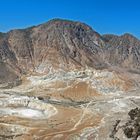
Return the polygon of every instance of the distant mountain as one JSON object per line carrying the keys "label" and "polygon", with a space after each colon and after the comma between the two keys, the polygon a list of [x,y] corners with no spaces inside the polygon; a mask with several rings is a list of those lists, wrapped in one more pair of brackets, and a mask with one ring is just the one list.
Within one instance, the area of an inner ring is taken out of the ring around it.
{"label": "distant mountain", "polygon": [[136,38],[129,34],[125,34],[121,36],[111,35],[101,35],[95,31],[87,25],[83,23],[66,20],[59,19],[55,19],[46,23],[36,26],[24,29],[13,30],[7,33],[0,33],[0,64],[2,68],[0,71],[0,82],[11,82],[15,79],[19,79],[21,75],[35,72],[44,73],[49,73],[50,71],[63,70],[67,71],[77,69],[88,67],[92,67],[98,69],[102,69],[107,68],[113,66],[123,67],[129,69],[140,70],[140,41]]}

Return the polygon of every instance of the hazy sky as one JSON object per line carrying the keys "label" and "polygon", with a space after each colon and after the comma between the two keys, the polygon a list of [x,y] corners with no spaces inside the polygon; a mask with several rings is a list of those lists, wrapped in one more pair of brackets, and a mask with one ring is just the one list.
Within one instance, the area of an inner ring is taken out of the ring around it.
{"label": "hazy sky", "polygon": [[90,25],[95,30],[102,34],[105,33],[122,34],[126,32],[127,32],[131,33],[140,38],[140,0],[0,0],[0,30],[1,32],[5,32],[15,28],[24,28],[30,26],[39,24],[47,21],[53,18],[61,18],[79,21],[84,22]]}

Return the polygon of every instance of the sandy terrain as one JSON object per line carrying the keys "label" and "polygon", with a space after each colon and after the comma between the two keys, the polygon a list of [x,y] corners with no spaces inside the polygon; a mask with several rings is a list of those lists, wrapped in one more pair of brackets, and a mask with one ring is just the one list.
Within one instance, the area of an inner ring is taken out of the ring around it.
{"label": "sandy terrain", "polygon": [[140,99],[139,94],[139,89],[138,85],[134,85],[135,81],[129,78],[110,71],[84,70],[86,71],[77,71],[73,72],[61,73],[54,75],[35,75],[25,78],[23,84],[17,87],[10,89],[5,89],[1,90],[0,99],[0,138],[8,140],[10,139],[21,140],[88,140],[111,140],[110,135],[112,131],[114,123],[119,119],[126,119],[128,111],[132,108],[140,106],[138,103]]}

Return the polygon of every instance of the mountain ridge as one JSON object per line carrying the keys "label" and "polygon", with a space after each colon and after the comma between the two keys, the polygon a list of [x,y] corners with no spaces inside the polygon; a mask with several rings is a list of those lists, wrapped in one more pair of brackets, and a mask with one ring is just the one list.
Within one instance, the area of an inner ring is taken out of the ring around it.
{"label": "mountain ridge", "polygon": [[[60,18],[54,18],[52,19],[51,19],[46,22],[44,22],[40,24],[32,25],[28,27],[28,26],[24,28],[19,28],[11,29],[8,31],[4,32],[0,31],[0,35],[3,34],[3,35],[8,33],[9,32],[13,31],[14,30],[24,30],[33,28],[46,24],[51,23],[57,21],[55,22],[60,21],[68,22],[79,23],[87,26],[93,30],[94,30],[92,26],[89,25],[84,22],[79,21],[75,20],[66,19]],[[134,37],[139,40],[140,40],[137,36],[132,34],[133,33],[128,32],[124,32],[124,33],[117,35],[119,34],[110,33],[112,34],[108,33],[102,33],[104,34],[98,33],[98,34],[102,35],[100,36],[108,35],[121,36],[125,35],[129,35]]]}
{"label": "mountain ridge", "polygon": [[[127,33],[123,35],[119,36],[115,35],[101,35],[86,24],[75,21],[66,20],[58,19],[54,19],[42,24],[24,29],[20,29],[12,30],[6,33],[0,33],[0,61],[9,67],[8,70],[13,71],[19,77],[24,74],[32,72],[47,73],[52,69],[55,71],[58,69],[62,69],[67,71],[79,68],[86,67],[91,67],[96,69],[101,68],[107,68],[111,66],[124,67],[122,68],[138,70],[140,69],[140,42],[137,38],[132,35]],[[11,79],[6,77],[5,74],[5,79]],[[12,78],[11,82],[16,78]],[[8,80],[4,81],[9,82]]]}

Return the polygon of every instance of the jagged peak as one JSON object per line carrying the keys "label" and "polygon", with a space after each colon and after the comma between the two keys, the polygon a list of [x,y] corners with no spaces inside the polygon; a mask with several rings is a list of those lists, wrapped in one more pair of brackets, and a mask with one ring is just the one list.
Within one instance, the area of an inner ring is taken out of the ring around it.
{"label": "jagged peak", "polygon": [[121,37],[129,39],[133,39],[140,40],[138,38],[133,35],[129,33],[124,33],[124,34],[119,37]]}
{"label": "jagged peak", "polygon": [[[89,26],[88,27],[90,26],[88,25],[85,23],[78,21],[70,20],[58,18],[53,18],[55,19],[52,19],[45,23],[54,23],[58,22],[61,23],[74,24],[81,24],[85,26]],[[91,28],[92,27],[90,27],[90,28]]]}
{"label": "jagged peak", "polygon": [[44,23],[37,26],[36,27],[43,26],[47,27],[45,26],[52,26],[53,25],[54,26],[63,27],[67,25],[72,26],[82,27],[83,29],[87,30],[91,30],[95,32],[92,28],[93,27],[91,27],[85,23],[78,21],[69,20],[65,19],[56,18],[52,19]]}
{"label": "jagged peak", "polygon": [[117,39],[122,40],[127,40],[132,41],[130,40],[140,41],[138,38],[133,35],[129,33],[124,33],[123,35],[117,36],[119,35],[109,34],[103,34],[102,36],[105,42],[108,42],[112,40],[113,39],[114,40],[115,39],[119,40]]}

